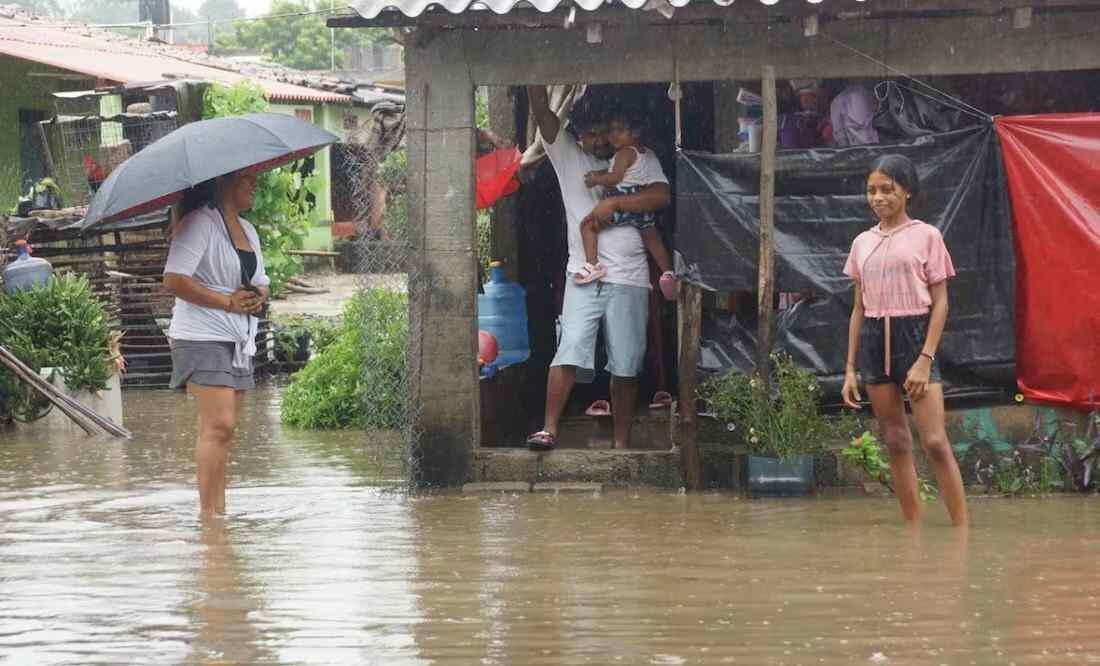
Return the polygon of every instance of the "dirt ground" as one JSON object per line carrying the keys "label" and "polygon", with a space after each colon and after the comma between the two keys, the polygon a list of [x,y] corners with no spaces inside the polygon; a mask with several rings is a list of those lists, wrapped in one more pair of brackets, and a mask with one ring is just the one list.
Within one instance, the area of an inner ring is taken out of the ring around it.
{"label": "dirt ground", "polygon": [[361,286],[368,287],[386,287],[405,291],[404,276],[376,275],[365,275],[348,273],[318,272],[301,275],[302,280],[313,286],[328,289],[328,292],[320,294],[307,294],[287,292],[284,297],[273,301],[271,307],[273,314],[280,315],[307,314],[327,317],[338,316],[342,313],[345,304]]}

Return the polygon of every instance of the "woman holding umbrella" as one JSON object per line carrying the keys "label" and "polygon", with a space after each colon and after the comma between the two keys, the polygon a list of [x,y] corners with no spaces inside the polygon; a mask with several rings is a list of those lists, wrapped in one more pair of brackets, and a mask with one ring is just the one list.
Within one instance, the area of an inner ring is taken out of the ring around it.
{"label": "woman holding umbrella", "polygon": [[233,441],[240,404],[245,391],[254,388],[252,369],[258,314],[267,298],[268,282],[256,230],[240,213],[252,207],[256,183],[256,175],[240,171],[216,178],[187,191],[181,204],[181,217],[174,226],[164,273],[164,288],[176,298],[169,333],[173,369],[170,387],[187,389],[198,401],[199,434],[195,453],[201,515],[225,513],[226,461]]}
{"label": "woman holding umbrella", "polygon": [[301,159],[337,141],[336,135],[291,116],[266,112],[192,122],[174,131],[133,155],[113,170],[94,195],[81,227],[86,233],[105,222],[126,219],[180,202],[182,216],[174,223],[163,284],[176,298],[170,329],[173,362],[172,387],[189,389],[199,403],[199,432],[196,455],[201,514],[225,513],[226,461],[232,442],[243,392],[253,388],[252,365],[259,312],[267,298],[268,281],[256,229],[240,216],[252,206],[258,172]]}

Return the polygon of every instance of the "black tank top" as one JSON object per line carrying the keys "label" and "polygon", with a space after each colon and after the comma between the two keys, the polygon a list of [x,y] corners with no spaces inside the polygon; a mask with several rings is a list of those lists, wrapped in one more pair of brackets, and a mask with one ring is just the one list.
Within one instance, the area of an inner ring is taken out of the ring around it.
{"label": "black tank top", "polygon": [[242,281],[242,285],[251,285],[251,282],[257,269],[257,258],[255,252],[241,249],[235,248],[239,258],[241,267]]}
{"label": "black tank top", "polygon": [[240,249],[236,247],[229,229],[228,223],[220,208],[210,205],[217,210],[223,222],[229,239],[235,250],[238,256],[241,269],[242,286],[251,286],[253,278],[258,266],[256,253],[253,251]]}

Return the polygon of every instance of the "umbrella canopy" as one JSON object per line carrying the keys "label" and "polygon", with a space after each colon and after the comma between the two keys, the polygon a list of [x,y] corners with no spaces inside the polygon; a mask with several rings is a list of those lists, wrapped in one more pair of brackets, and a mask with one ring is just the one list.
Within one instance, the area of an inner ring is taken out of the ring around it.
{"label": "umbrella canopy", "polygon": [[176,202],[182,197],[183,191],[213,178],[244,169],[257,171],[275,167],[304,157],[339,140],[335,135],[292,116],[272,113],[255,113],[240,116],[219,118],[190,123],[170,133],[129,158],[113,170],[96,192],[80,228],[86,230],[98,224],[135,216]]}

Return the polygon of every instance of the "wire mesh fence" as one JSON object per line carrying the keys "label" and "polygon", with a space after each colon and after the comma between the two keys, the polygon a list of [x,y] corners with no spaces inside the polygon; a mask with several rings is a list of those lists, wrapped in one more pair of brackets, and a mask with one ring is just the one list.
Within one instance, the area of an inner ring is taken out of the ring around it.
{"label": "wire mesh fence", "polygon": [[81,94],[56,98],[56,115],[51,124],[52,142],[56,144],[53,170],[69,205],[86,205],[110,172],[129,157],[177,128],[178,124],[175,94],[170,88],[144,92],[139,99],[119,94]]}
{"label": "wire mesh fence", "polygon": [[424,291],[420,288],[423,267],[418,258],[409,225],[409,195],[407,185],[407,153],[402,147],[391,151],[375,142],[348,143],[333,151],[334,185],[334,210],[349,212],[352,238],[350,264],[358,275],[359,293],[353,312],[362,318],[364,351],[362,374],[368,452],[379,469],[391,469],[395,461],[401,465],[401,477],[414,487],[420,478],[421,403],[418,392],[422,352]]}

